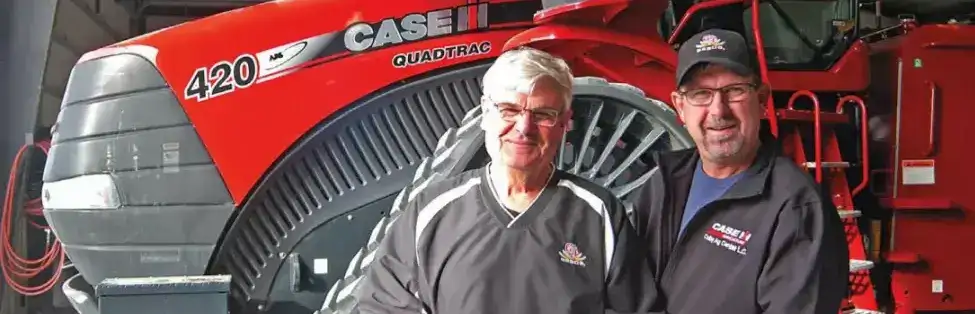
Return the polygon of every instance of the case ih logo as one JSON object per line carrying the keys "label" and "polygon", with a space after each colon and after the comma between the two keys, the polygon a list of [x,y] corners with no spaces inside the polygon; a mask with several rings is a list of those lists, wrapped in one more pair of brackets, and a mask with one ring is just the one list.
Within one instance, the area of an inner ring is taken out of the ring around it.
{"label": "case ih logo", "polygon": [[746,246],[752,236],[750,231],[738,229],[717,222],[712,224],[711,228],[707,230],[704,236],[705,240],[715,245],[743,255],[747,254]]}
{"label": "case ih logo", "polygon": [[696,46],[696,52],[700,53],[701,52],[715,50],[725,50],[724,42],[714,35],[704,35],[700,42]]}
{"label": "case ih logo", "polygon": [[488,3],[475,3],[469,5],[426,12],[409,14],[401,18],[389,18],[373,24],[365,23],[356,23],[347,28],[344,34],[344,43],[347,50],[354,52],[361,52],[369,49],[385,47],[440,36],[488,27]]}

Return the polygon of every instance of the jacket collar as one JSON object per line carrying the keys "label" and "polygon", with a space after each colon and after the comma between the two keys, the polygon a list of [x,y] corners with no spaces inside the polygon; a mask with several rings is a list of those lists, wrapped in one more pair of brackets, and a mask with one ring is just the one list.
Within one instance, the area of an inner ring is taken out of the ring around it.
{"label": "jacket collar", "polygon": [[[769,177],[774,165],[775,158],[779,156],[778,144],[765,142],[759,146],[758,154],[750,167],[746,169],[744,175],[719,199],[741,199],[761,195],[766,189]],[[661,158],[659,164],[662,172],[668,173],[674,177],[692,176],[700,158],[699,152],[696,147],[666,154]]]}

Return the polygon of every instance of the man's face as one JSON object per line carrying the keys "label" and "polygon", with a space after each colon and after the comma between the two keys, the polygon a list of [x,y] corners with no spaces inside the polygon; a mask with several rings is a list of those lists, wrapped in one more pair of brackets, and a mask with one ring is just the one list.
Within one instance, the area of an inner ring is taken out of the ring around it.
{"label": "man's face", "polygon": [[553,161],[567,127],[572,112],[566,111],[565,101],[556,82],[548,78],[542,78],[537,80],[529,94],[512,92],[502,94],[486,95],[483,105],[488,109],[482,121],[482,127],[485,132],[485,144],[489,153],[494,161],[502,163],[514,169],[528,170],[544,166]]}
{"label": "man's face", "polygon": [[760,122],[763,112],[762,104],[767,96],[767,90],[764,86],[756,86],[750,78],[739,75],[723,67],[710,65],[697,71],[678,92],[672,93],[672,100],[687,128],[704,158],[717,162],[733,161],[740,156],[743,148],[757,147]]}

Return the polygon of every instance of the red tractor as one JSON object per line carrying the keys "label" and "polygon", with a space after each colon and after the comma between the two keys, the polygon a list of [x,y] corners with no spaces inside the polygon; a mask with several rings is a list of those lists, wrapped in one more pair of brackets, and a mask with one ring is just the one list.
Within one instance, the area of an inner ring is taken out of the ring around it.
{"label": "red tractor", "polygon": [[[576,74],[573,127],[558,158],[558,166],[608,187],[623,199],[655,173],[648,151],[690,148],[693,143],[668,103],[674,85],[675,45],[704,27],[721,27],[743,32],[757,50],[763,77],[775,91],[767,111],[767,127],[783,143],[783,148],[830,192],[847,223],[851,253],[850,310],[907,313],[916,310],[975,309],[975,276],[944,242],[975,233],[963,217],[951,222],[892,216],[892,210],[961,214],[975,199],[964,187],[964,139],[941,126],[961,127],[968,107],[945,105],[973,94],[959,74],[975,70],[964,54],[975,47],[975,27],[963,25],[922,25],[909,18],[869,35],[861,30],[859,1],[737,0],[688,1],[638,0],[442,0],[375,2],[278,0],[232,11],[141,36],[86,54],[72,70],[44,172],[44,214],[71,261],[63,291],[81,314],[97,313],[90,288],[107,278],[231,274],[231,313],[342,313],[354,302],[350,296],[389,224],[396,220],[401,204],[431,181],[485,163],[479,127],[480,77],[500,51],[527,44],[566,58]],[[930,267],[902,268],[908,264]]]}

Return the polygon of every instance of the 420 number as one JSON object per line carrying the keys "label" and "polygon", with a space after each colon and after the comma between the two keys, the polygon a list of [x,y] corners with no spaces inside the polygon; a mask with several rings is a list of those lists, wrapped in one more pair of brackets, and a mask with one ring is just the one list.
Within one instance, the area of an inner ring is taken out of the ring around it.
{"label": "420 number", "polygon": [[257,79],[257,63],[255,57],[247,53],[236,58],[233,63],[222,61],[217,63],[210,67],[203,67],[199,68],[194,72],[184,90],[184,98],[188,99],[193,98],[198,101],[202,101],[228,93],[240,88],[245,88],[251,85]]}

